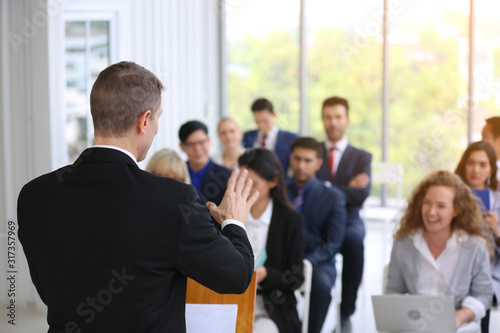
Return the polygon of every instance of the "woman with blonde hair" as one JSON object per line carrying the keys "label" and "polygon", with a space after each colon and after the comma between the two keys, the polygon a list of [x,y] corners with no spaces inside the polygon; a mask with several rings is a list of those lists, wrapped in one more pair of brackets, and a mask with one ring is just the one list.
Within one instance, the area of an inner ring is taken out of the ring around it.
{"label": "woman with blonde hair", "polygon": [[243,133],[236,122],[231,118],[225,117],[220,120],[217,127],[218,138],[221,143],[223,149],[220,155],[213,156],[213,160],[217,163],[231,169],[238,167],[238,158],[243,154],[245,150],[241,144],[243,136]]}
{"label": "woman with blonde hair", "polygon": [[152,173],[160,176],[172,178],[188,184],[190,183],[190,179],[186,164],[179,155],[178,153],[171,149],[166,148],[158,151],[153,155],[147,165],[145,170]]}
{"label": "woman with blonde hair", "polygon": [[386,293],[437,295],[453,296],[455,304],[455,322],[458,332],[481,332],[480,322],[491,305],[493,291],[491,277],[489,260],[493,250],[486,238],[483,218],[475,197],[458,176],[448,171],[440,170],[430,174],[416,187],[411,196],[407,208],[396,233],[389,266]]}

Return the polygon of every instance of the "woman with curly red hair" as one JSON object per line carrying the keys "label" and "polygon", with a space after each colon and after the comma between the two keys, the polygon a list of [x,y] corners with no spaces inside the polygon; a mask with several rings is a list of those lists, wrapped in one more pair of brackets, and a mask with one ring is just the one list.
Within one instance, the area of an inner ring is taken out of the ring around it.
{"label": "woman with curly red hair", "polygon": [[486,241],[483,218],[475,197],[458,176],[448,171],[441,170],[431,173],[420,183],[411,195],[406,211],[397,230],[389,266],[386,293],[402,293],[432,295],[444,295],[453,296],[455,303],[455,321],[458,331],[481,332],[480,321],[491,304],[493,292],[489,261],[493,250],[490,243]]}

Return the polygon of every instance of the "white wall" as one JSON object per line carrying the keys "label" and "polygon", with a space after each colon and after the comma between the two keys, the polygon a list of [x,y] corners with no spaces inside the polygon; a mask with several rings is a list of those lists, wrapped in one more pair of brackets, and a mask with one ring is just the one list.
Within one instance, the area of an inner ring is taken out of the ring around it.
{"label": "white wall", "polygon": [[[21,187],[31,179],[65,164],[64,120],[63,99],[64,83],[63,38],[63,14],[67,12],[92,11],[114,11],[118,16],[118,50],[115,61],[128,60],[134,61],[156,73],[168,88],[163,97],[164,114],[161,119],[160,130],[149,155],[162,147],[178,147],[177,132],[179,125],[188,120],[197,119],[206,122],[213,135],[220,114],[218,26],[218,0],[56,0],[0,0],[0,33],[2,37],[0,47],[0,240],[0,304],[7,302],[6,263],[7,256],[5,236],[7,221],[16,217],[16,200]],[[39,301],[30,280],[23,254],[18,242],[17,256],[18,270],[16,302],[18,306]],[[17,36],[22,42],[18,44],[8,42]]]}

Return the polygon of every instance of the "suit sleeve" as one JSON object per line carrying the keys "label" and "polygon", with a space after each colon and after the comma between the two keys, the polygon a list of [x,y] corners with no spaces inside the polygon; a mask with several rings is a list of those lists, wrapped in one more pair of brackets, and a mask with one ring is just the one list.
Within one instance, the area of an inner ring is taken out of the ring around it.
{"label": "suit sleeve", "polygon": [[300,214],[296,213],[297,214],[288,214],[288,219],[285,223],[290,227],[285,230],[288,234],[286,238],[289,240],[287,248],[282,251],[286,254],[287,267],[283,270],[277,267],[267,265],[269,262],[268,260],[265,265],[267,272],[267,278],[260,283],[262,288],[267,289],[294,290],[300,287],[304,280],[303,271],[304,246],[305,240],[302,225],[302,218]]}
{"label": "suit sleeve", "polygon": [[33,243],[31,240],[35,236],[28,227],[26,230],[24,227],[24,221],[30,218],[24,214],[29,214],[30,209],[25,208],[29,206],[29,205],[25,203],[26,196],[28,196],[24,188],[20,193],[18,200],[17,215],[18,213],[18,237],[20,242],[23,246],[23,250],[25,254],[27,260],[31,278],[34,285],[40,297],[45,304],[47,304],[46,299],[45,293],[41,284],[37,268],[37,266],[34,261],[29,245]]}
{"label": "suit sleeve", "polygon": [[485,309],[490,309],[492,301],[493,289],[491,275],[489,255],[486,247],[482,243],[477,249],[473,265],[472,279],[470,289],[469,295],[475,298],[480,301],[484,305]]}
{"label": "suit sleeve", "polygon": [[386,294],[403,294],[408,293],[408,289],[405,282],[401,265],[400,267],[399,254],[404,258],[405,252],[401,247],[401,241],[395,240],[391,253],[391,257],[388,269],[387,276],[387,281],[384,292]]}
{"label": "suit sleeve", "polygon": [[336,191],[330,188],[328,190],[331,195],[331,203],[328,221],[325,227],[324,234],[326,239],[326,243],[318,245],[315,250],[307,256],[307,259],[315,266],[322,263],[331,263],[336,254],[340,251],[340,248],[344,239],[346,222],[345,198],[343,194],[340,190]]}
{"label": "suit sleeve", "polygon": [[227,225],[221,233],[213,226],[211,217],[207,209],[201,205],[194,187],[188,186],[183,199],[179,206],[179,223],[177,242],[177,269],[183,274],[195,280],[205,286],[219,293],[241,294],[245,292],[251,281],[254,266],[252,249],[244,229],[235,225]]}
{"label": "suit sleeve", "polygon": [[244,148],[248,149],[253,147],[255,141],[256,135],[256,133],[254,136],[254,132],[256,131],[248,131],[250,132],[245,132],[243,137],[242,144]]}
{"label": "suit sleeve", "polygon": [[[371,180],[367,187],[363,188],[364,189],[353,188],[346,185],[335,183],[335,185],[341,189],[345,195],[346,203],[348,205],[352,205],[361,206],[369,195],[371,187]],[[362,153],[360,154],[354,170],[353,171],[354,176],[363,173],[365,173],[371,176],[371,165],[372,155],[366,152],[362,151]],[[349,178],[348,182],[351,180]]]}

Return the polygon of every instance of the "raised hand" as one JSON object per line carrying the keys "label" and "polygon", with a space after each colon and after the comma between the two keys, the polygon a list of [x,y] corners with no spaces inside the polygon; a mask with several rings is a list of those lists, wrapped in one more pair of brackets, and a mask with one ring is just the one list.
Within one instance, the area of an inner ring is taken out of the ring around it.
{"label": "raised hand", "polygon": [[210,213],[219,224],[228,219],[233,219],[245,223],[247,219],[250,209],[257,199],[259,194],[256,190],[251,196],[250,194],[252,187],[252,180],[248,178],[248,171],[235,169],[232,173],[228,181],[227,189],[219,207],[212,202],[207,202],[206,206],[210,211]]}

